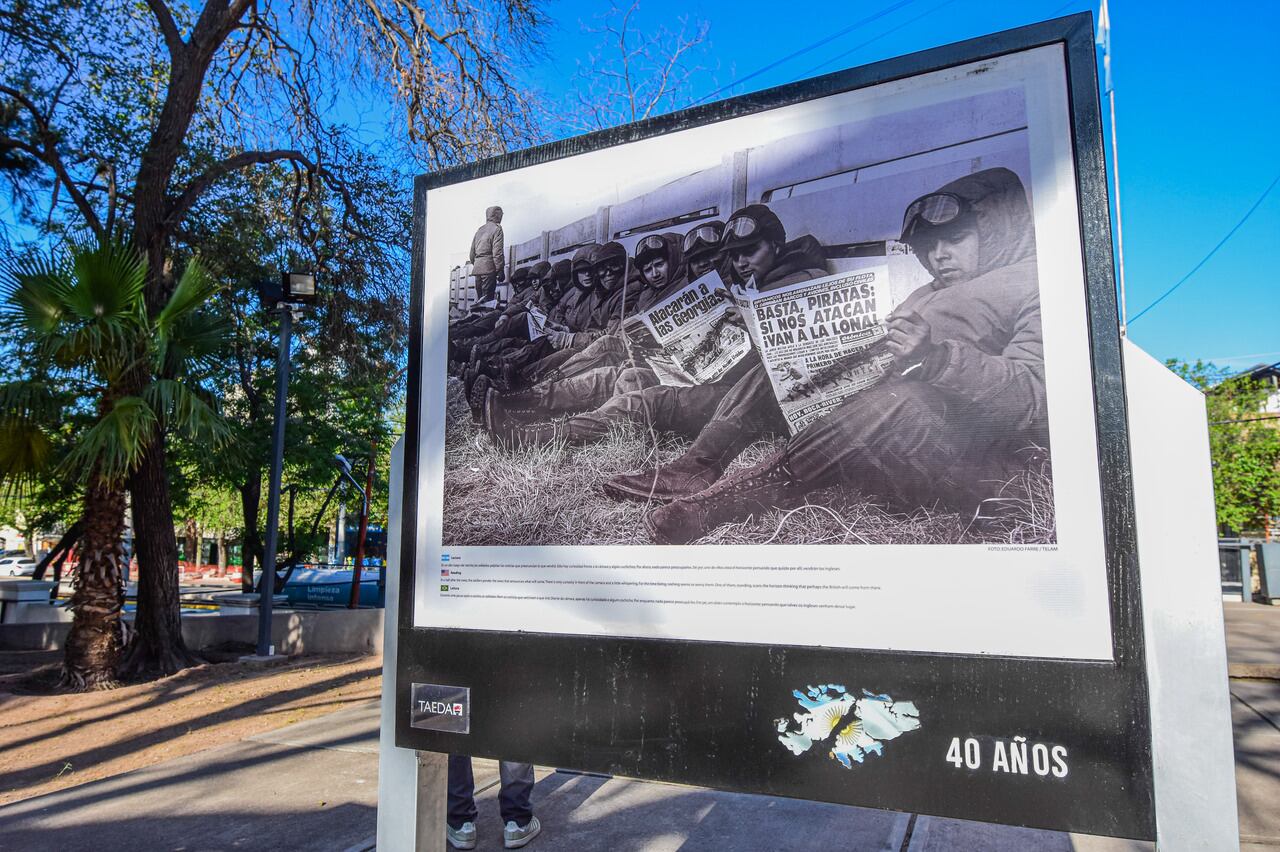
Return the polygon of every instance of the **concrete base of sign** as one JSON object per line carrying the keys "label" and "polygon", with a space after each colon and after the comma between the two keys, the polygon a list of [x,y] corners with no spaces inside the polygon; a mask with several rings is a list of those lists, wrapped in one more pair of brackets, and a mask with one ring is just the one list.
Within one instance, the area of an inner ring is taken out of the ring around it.
{"label": "concrete base of sign", "polygon": [[1239,836],[1224,624],[1219,584],[1211,470],[1205,406],[1202,394],[1127,340],[1124,349],[1144,625],[1151,701],[1158,849],[1162,852],[1237,849]]}
{"label": "concrete base of sign", "polygon": [[[1125,359],[1144,620],[1151,698],[1158,843],[1159,852],[1236,849],[1239,841],[1224,627],[1218,582],[1211,475],[1205,411],[1202,395],[1126,340]],[[401,480],[403,444],[398,442],[392,456],[387,603],[385,627],[377,848],[382,852],[444,852],[445,758],[394,747],[394,699]],[[926,834],[931,821],[926,816],[918,824]]]}
{"label": "concrete base of sign", "polygon": [[432,752],[417,752],[417,800],[415,827],[415,851],[420,852],[445,852],[446,806],[448,775],[448,755]]}

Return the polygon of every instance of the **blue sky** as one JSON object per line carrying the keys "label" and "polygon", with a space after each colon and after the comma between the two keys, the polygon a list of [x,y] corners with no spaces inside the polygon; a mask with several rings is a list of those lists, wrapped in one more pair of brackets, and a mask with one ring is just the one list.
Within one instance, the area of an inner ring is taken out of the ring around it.
{"label": "blue sky", "polygon": [[[1129,313],[1135,315],[1195,266],[1245,214],[1280,171],[1280,2],[1228,0],[1209,5],[1181,0],[1111,0],[1112,64],[1116,91]],[[699,81],[697,97],[768,65],[862,19],[888,13],[731,90],[738,94],[1061,15],[1098,8],[1093,1],[1031,0],[997,3],[981,0],[889,0],[785,4],[740,0],[729,3],[641,1],[641,23],[673,23],[680,14],[709,21],[711,46],[705,57],[719,68]],[[1180,289],[1130,327],[1131,339],[1158,358],[1205,359],[1236,368],[1280,359],[1280,280],[1275,259],[1257,249],[1280,249],[1280,190],[1278,186],[1230,241]],[[567,89],[578,58],[597,45],[598,36],[582,32],[580,22],[590,24],[603,3],[561,0],[546,6],[556,23],[548,33],[548,57],[527,69],[531,81],[550,95]],[[855,47],[845,58],[814,68]]]}

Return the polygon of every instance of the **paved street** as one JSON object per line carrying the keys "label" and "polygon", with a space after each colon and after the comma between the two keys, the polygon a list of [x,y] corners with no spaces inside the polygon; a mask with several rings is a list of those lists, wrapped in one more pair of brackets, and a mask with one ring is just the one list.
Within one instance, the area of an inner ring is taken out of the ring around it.
{"label": "paved street", "polygon": [[[145,836],[145,848],[161,850],[330,850],[352,852],[373,849],[376,820],[378,704],[371,702],[203,752],[0,808],[0,850],[83,852],[135,848]],[[684,786],[590,776],[539,768],[533,802],[546,827],[533,849],[638,852],[846,849],[921,852],[980,849],[995,852],[1137,852],[1151,845],[815,803],[720,792]],[[1280,843],[1280,681],[1255,677],[1231,679],[1242,847],[1246,852],[1264,852]],[[1280,664],[1280,651],[1264,649],[1258,637],[1280,635],[1280,608],[1227,605],[1233,666]],[[476,761],[481,850],[501,849],[495,763]]]}

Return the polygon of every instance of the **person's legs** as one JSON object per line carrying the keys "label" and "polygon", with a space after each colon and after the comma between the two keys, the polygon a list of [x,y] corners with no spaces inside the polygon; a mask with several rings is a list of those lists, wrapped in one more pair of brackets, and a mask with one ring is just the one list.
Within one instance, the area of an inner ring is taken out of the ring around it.
{"label": "person's legs", "polygon": [[[656,376],[644,368],[628,368],[619,376],[615,395],[597,409],[572,416],[561,422],[514,426],[506,437],[515,447],[547,445],[561,440],[573,446],[605,440],[610,433],[612,424],[629,422],[658,431],[679,433],[685,436],[696,435],[714,410],[725,389],[712,385],[689,387],[675,387],[656,385]],[[633,384],[642,383],[642,373],[649,373],[653,384],[641,390],[622,391]]]}
{"label": "person's legs", "polygon": [[857,395],[798,434],[786,447],[785,462],[794,477],[816,489],[839,481],[907,508],[939,504],[966,509],[981,500],[981,475],[968,460],[975,428],[943,393],[923,381],[891,381]]}
{"label": "person's legs", "polygon": [[713,414],[687,452],[677,459],[656,469],[612,477],[604,487],[605,493],[616,499],[672,499],[701,491],[716,481],[741,451],[768,431],[786,429],[763,363],[755,360],[746,372],[724,392]]}
{"label": "person's legs", "polygon": [[483,302],[494,298],[496,292],[497,280],[497,275],[495,271],[494,273],[480,274],[476,275],[476,281],[477,301]]}
{"label": "person's legs", "polygon": [[560,364],[558,369],[563,376],[576,375],[603,366],[616,366],[625,360],[627,353],[625,344],[619,336],[607,335],[598,339]]}
{"label": "person's legs", "polygon": [[500,779],[499,806],[502,822],[514,821],[519,826],[527,825],[533,815],[531,796],[534,785],[534,764],[503,761],[499,761]]}
{"label": "person's legs", "polygon": [[580,353],[583,349],[569,346],[563,349],[552,352],[523,367],[522,376],[527,383],[532,384],[542,380],[549,375],[554,374],[558,377],[562,365]]}
{"label": "person's legs", "polygon": [[448,785],[447,824],[454,829],[458,829],[466,822],[476,822],[477,810],[474,800],[474,781],[471,758],[466,755],[450,755],[448,765]]}
{"label": "person's legs", "polygon": [[485,405],[486,426],[491,433],[504,432],[509,425],[553,419],[561,415],[593,409],[607,402],[613,395],[613,390],[624,367],[599,367],[579,375],[567,377],[557,381],[538,385],[527,390],[501,394],[491,391]]}
{"label": "person's legs", "polygon": [[949,408],[947,397],[928,384],[916,381],[896,381],[862,392],[794,437],[782,451],[761,464],[721,480],[712,487],[653,510],[645,518],[646,527],[654,541],[683,544],[705,535],[717,526],[760,511],[797,505],[809,492],[840,482],[909,506],[943,504],[955,507],[977,504],[980,485],[965,462],[969,430]]}

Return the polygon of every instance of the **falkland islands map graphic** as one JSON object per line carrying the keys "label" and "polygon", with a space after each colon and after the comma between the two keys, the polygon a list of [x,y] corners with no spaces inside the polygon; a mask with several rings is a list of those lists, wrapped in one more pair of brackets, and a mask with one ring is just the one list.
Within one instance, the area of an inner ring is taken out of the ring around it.
{"label": "falkland islands map graphic", "polygon": [[884,742],[921,727],[917,708],[913,702],[903,701],[895,702],[886,694],[877,695],[863,688],[861,697],[854,698],[841,684],[823,684],[807,687],[806,691],[792,690],[803,712],[793,713],[793,721],[785,718],[776,720],[779,741],[796,756],[809,752],[815,743],[831,743],[827,754],[847,769],[852,769],[854,763],[861,763],[868,754],[883,755]]}

